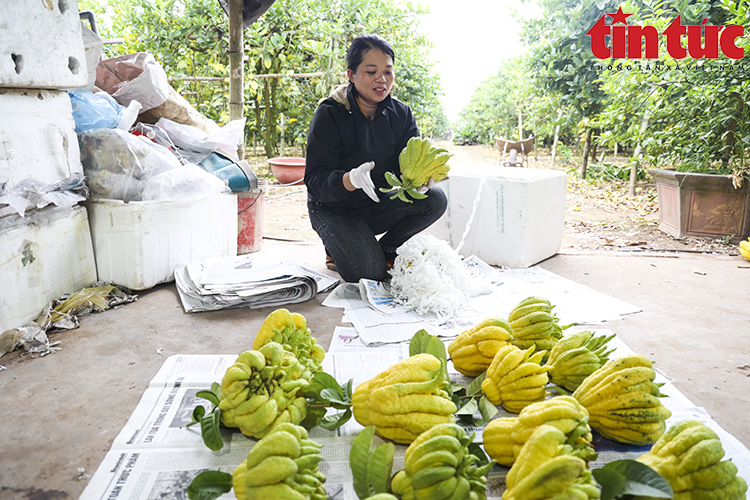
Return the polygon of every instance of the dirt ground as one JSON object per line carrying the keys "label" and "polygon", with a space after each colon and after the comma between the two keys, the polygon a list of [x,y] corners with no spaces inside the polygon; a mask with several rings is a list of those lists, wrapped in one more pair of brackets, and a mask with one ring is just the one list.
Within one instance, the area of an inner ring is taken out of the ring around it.
{"label": "dirt ground", "polygon": [[[569,158],[559,155],[554,168],[568,172],[565,223],[561,250],[608,250],[620,252],[678,252],[740,255],[736,245],[722,239],[689,237],[677,239],[659,229],[658,203],[654,182],[650,177],[637,181],[635,197],[628,194],[628,182],[620,180],[581,180],[577,170],[581,158]],[[251,162],[259,177],[267,177],[268,186],[265,195],[265,213],[264,238],[285,241],[318,241],[317,236],[310,226],[305,203],[306,195],[304,186],[279,187],[266,166],[264,158],[250,158]],[[500,152],[487,145],[465,146],[444,142],[439,145],[446,148],[461,162],[496,165],[501,158]],[[550,151],[539,151],[529,155],[528,168],[552,168]],[[622,165],[627,161],[625,157],[614,158],[610,157],[603,161]]]}

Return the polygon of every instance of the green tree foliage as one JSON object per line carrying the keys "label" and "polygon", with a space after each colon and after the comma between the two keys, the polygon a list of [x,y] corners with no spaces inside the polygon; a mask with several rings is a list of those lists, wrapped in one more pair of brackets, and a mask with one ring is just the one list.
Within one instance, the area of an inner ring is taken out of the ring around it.
{"label": "green tree foliage", "polygon": [[[543,12],[539,19],[525,21],[523,33],[529,50],[519,65],[525,67],[529,78],[515,79],[495,77],[482,84],[461,116],[459,140],[490,142],[493,130],[500,133],[509,127],[508,113],[499,102],[506,103],[508,95],[520,96],[526,107],[525,127],[533,131],[538,140],[550,136],[555,125],[561,125],[562,137],[585,136],[590,145],[593,132],[598,130],[597,144],[610,147],[615,143],[643,147],[642,166],[665,166],[687,171],[732,174],[737,185],[750,171],[750,69],[744,61],[730,60],[723,56],[716,60],[686,58],[674,61],[668,54],[664,37],[659,37],[659,59],[596,59],[591,52],[591,41],[587,33],[602,16],[615,13],[619,7],[632,16],[627,19],[629,25],[652,26],[661,34],[680,14],[683,26],[708,25],[749,25],[750,3],[746,0],[630,0],[621,4],[613,0],[537,0]],[[750,32],[737,40],[738,46],[750,50]],[[507,85],[524,87],[510,90]],[[491,105],[485,104],[492,99],[497,101]]]}
{"label": "green tree foliage", "polygon": [[581,177],[585,178],[589,149],[594,131],[592,119],[602,110],[605,96],[598,74],[589,64],[595,59],[591,51],[591,42],[587,33],[596,22],[605,14],[615,12],[619,3],[615,0],[537,0],[542,10],[542,16],[525,24],[523,33],[530,48],[530,66],[534,72],[537,87],[552,94],[558,101],[560,106],[575,111],[580,119],[579,123],[585,136]]}
{"label": "green tree foliage", "polygon": [[[670,57],[662,38],[658,60],[627,61],[619,60],[604,61],[601,78],[607,97],[605,107],[596,119],[598,127],[612,131],[607,137],[620,142],[640,143],[644,150],[643,161],[646,166],[675,168],[682,171],[733,174],[737,185],[750,168],[750,68],[744,63],[723,58],[717,60],[693,59],[674,60]],[[683,1],[640,3],[631,2],[623,9],[633,13],[631,24],[653,25],[661,32],[680,14],[684,25],[699,25],[705,18],[710,25],[747,24],[748,7],[736,2],[706,0],[699,2]],[[648,117],[648,127],[641,132],[640,123],[643,116]],[[747,35],[740,43],[749,48]]]}
{"label": "green tree foliage", "polygon": [[104,58],[142,51],[151,53],[172,79],[171,83],[174,88],[203,114],[221,124],[226,123],[229,119],[227,107],[227,82],[183,82],[179,77],[226,77],[228,72],[228,37],[228,22],[217,0],[131,0],[127,1],[105,0],[79,0],[79,10],[92,10],[96,15],[101,38],[124,39],[122,44],[105,45]]}
{"label": "green tree foliage", "polygon": [[[310,121],[320,99],[326,97],[336,85],[347,83],[345,72],[345,53],[352,39],[363,33],[380,33],[392,44],[396,53],[396,83],[393,95],[411,106],[423,135],[440,135],[447,129],[447,122],[440,101],[442,90],[428,58],[430,43],[417,29],[421,9],[392,0],[339,0],[332,2],[321,0],[277,0],[260,19],[243,31],[246,60],[245,72],[246,132],[263,140],[267,155],[278,153],[283,113],[285,143],[304,146]],[[102,36],[108,38],[124,38],[125,43],[106,52],[106,57],[136,51],[151,52],[173,80],[172,85],[203,114],[220,123],[227,122],[227,82],[183,81],[179,77],[213,77],[228,78],[228,20],[215,0],[79,0],[79,10],[93,10],[97,15]],[[324,72],[324,77],[296,78],[291,75]],[[256,78],[267,74],[282,75],[278,78]]]}

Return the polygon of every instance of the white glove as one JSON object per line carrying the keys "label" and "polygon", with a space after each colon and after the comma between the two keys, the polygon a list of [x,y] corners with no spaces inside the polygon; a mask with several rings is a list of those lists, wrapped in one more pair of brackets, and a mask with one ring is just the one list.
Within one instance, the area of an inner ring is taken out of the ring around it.
{"label": "white glove", "polygon": [[416,191],[422,194],[426,193],[426,191],[432,188],[436,183],[432,178],[429,178],[427,184],[416,188]]}
{"label": "white glove", "polygon": [[374,162],[370,161],[362,164],[349,172],[349,180],[354,187],[358,189],[362,189],[375,203],[380,201],[376,193],[374,184],[371,177],[371,171],[375,166]]}

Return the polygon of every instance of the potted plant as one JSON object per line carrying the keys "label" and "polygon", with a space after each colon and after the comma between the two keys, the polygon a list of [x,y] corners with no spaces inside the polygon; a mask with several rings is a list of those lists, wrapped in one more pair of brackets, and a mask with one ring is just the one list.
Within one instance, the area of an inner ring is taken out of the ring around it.
{"label": "potted plant", "polygon": [[750,104],[747,100],[750,90],[745,66],[728,67],[707,65],[708,69],[692,69],[683,83],[658,89],[659,98],[650,106],[651,118],[644,142],[647,153],[645,159],[649,164],[670,167],[649,169],[656,183],[660,217],[660,229],[675,237],[694,236],[742,239],[750,237]]}
{"label": "potted plant", "polygon": [[688,236],[697,236],[718,238],[729,237],[736,239],[744,239],[750,235],[750,183],[746,180],[737,187],[733,184],[731,175],[727,175],[692,172],[684,172],[674,169],[650,169],[655,180],[659,205],[660,229],[677,238]]}

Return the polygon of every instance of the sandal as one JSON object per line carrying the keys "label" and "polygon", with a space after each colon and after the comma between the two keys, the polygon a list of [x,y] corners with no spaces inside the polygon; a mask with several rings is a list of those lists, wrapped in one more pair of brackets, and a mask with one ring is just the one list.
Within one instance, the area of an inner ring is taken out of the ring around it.
{"label": "sandal", "polygon": [[336,271],[337,271],[337,269],[334,260],[330,255],[326,254],[326,266],[329,270]]}

